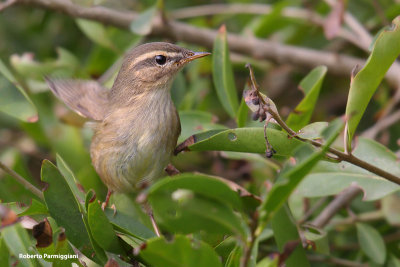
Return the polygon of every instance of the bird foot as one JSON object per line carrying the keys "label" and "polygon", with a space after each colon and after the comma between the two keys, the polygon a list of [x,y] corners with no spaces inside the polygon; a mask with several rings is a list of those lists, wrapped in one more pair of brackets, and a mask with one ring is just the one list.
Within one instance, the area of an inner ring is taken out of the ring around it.
{"label": "bird foot", "polygon": [[181,173],[180,172],[180,171],[173,166],[172,164],[168,164],[166,168],[164,169],[166,173],[170,176],[173,176]]}

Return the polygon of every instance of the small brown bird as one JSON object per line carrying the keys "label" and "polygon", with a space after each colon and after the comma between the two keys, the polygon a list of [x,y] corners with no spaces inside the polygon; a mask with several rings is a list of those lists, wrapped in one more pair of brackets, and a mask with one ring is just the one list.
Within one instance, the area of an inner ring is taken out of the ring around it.
{"label": "small brown bird", "polygon": [[189,50],[169,43],[157,42],[141,45],[133,49],[126,55],[121,68],[111,90],[104,89],[97,81],[69,80],[59,80],[45,79],[54,94],[76,112],[83,116],[96,121],[90,151],[93,166],[109,190],[107,202],[111,191],[124,192],[134,191],[140,188],[143,183],[148,183],[162,176],[164,168],[168,165],[175,149],[181,129],[179,116],[170,96],[170,90],[174,77],[183,66],[193,60],[211,54],[206,52],[193,52]]}

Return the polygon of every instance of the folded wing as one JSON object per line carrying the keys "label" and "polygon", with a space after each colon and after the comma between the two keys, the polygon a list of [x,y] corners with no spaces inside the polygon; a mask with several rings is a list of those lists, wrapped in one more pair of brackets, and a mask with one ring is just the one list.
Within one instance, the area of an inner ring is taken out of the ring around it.
{"label": "folded wing", "polygon": [[53,79],[45,78],[48,85],[53,93],[70,108],[82,116],[91,119],[99,121],[103,120],[106,114],[108,107],[108,90],[99,83],[95,81],[59,79]]}

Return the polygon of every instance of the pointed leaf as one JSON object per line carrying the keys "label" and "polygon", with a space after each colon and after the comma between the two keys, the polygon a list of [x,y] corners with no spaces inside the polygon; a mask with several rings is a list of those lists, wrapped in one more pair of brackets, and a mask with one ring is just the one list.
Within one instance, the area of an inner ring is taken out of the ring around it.
{"label": "pointed leaf", "polygon": [[48,211],[46,206],[41,202],[35,199],[32,199],[31,205],[23,211],[24,212],[17,214],[20,216],[26,216],[42,214],[48,214]]}
{"label": "pointed leaf", "polygon": [[153,20],[157,13],[157,4],[156,4],[144,11],[131,23],[130,27],[131,31],[139,35],[146,35],[150,33],[152,29],[152,26]]}
{"label": "pointed leaf", "polygon": [[168,241],[163,237],[154,238],[149,240],[146,244],[145,248],[140,251],[140,255],[145,261],[147,263],[152,266],[175,267],[191,267],[202,266],[223,267],[215,251],[206,243],[202,241],[193,240],[181,235],[176,235],[172,240]]}
{"label": "pointed leaf", "polygon": [[10,255],[8,249],[4,240],[5,239],[0,236],[0,262],[5,265],[3,266],[8,266],[10,265],[9,261],[10,259]]}
{"label": "pointed leaf", "polygon": [[104,25],[98,22],[95,22],[91,20],[81,19],[77,19],[75,20],[78,26],[85,35],[93,42],[110,49],[115,50],[116,48],[112,41],[109,37],[105,27]]}
{"label": "pointed leaf", "polygon": [[42,166],[41,175],[42,181],[47,183],[47,187],[43,192],[46,204],[50,214],[56,221],[58,225],[64,227],[66,235],[69,241],[87,257],[99,263],[105,263],[105,259],[104,251],[102,256],[101,252],[94,248],[90,237],[88,228],[87,228],[83,212],[81,207],[64,178],[56,167],[50,161],[44,160]]}
{"label": "pointed leaf", "polygon": [[295,189],[297,186],[308,173],[322,158],[324,154],[339,134],[342,129],[344,124],[343,120],[340,118],[334,121],[324,130],[323,134],[326,140],[321,150],[314,152],[307,146],[301,146],[296,152],[296,166],[291,166],[281,172],[278,178],[261,207],[262,212],[261,214],[261,218],[270,217],[284,204],[290,195]]}
{"label": "pointed leaf", "polygon": [[214,47],[212,55],[213,65],[213,79],[215,88],[220,101],[222,105],[228,114],[233,118],[235,118],[239,105],[238,100],[237,91],[235,86],[233,72],[230,60],[229,53],[229,48],[227,42],[227,37],[226,30],[225,26],[222,26],[219,31],[214,43]]}
{"label": "pointed leaf", "polygon": [[101,247],[107,251],[120,255],[124,255],[125,253],[115,233],[111,224],[101,208],[100,204],[99,204],[94,197],[91,201],[88,206],[88,222],[92,236]]}
{"label": "pointed leaf", "polygon": [[[207,132],[195,135],[195,143],[189,146],[190,151],[229,151],[253,153],[265,153],[266,145],[265,147],[264,129],[260,127],[256,127],[252,128],[243,128],[231,129],[223,131]],[[295,138],[288,138],[287,134],[279,130],[268,128],[267,131],[267,137],[272,146],[277,151],[276,156],[290,156],[297,147],[303,143]]]}
{"label": "pointed leaf", "polygon": [[279,208],[276,212],[274,216],[271,220],[271,226],[273,230],[275,239],[279,249],[280,253],[285,253],[285,248],[289,242],[299,242],[295,248],[288,257],[285,261],[285,266],[290,267],[298,267],[296,266],[308,267],[310,266],[304,249],[301,244],[301,241],[297,226],[288,206],[285,204]]}
{"label": "pointed leaf", "polygon": [[327,66],[320,66],[313,69],[300,83],[299,88],[304,92],[304,97],[294,110],[289,116],[286,122],[293,130],[297,131],[302,128],[308,124],[310,120],[319,95],[320,89],[322,85],[323,80],[327,72]]}
{"label": "pointed leaf", "polygon": [[349,117],[347,134],[348,146],[351,147],[351,141],[355,133],[357,127],[366,109],[369,102],[386,73],[389,68],[398,56],[400,53],[400,15],[393,20],[393,28],[385,30],[380,33],[376,40],[371,53],[365,65],[351,81],[350,88],[346,110],[346,116]]}
{"label": "pointed leaf", "polygon": [[215,117],[210,113],[202,111],[196,110],[180,111],[179,114],[181,122],[182,128],[181,134],[179,138],[178,143],[182,142],[192,135],[198,133],[205,131],[216,129],[226,129],[227,127],[223,125],[215,123]]}
{"label": "pointed leaf", "polygon": [[243,97],[239,107],[237,114],[237,120],[236,118],[238,128],[241,128],[246,126],[248,115],[249,109],[244,100],[244,98]]}
{"label": "pointed leaf", "polygon": [[1,60],[0,61],[0,111],[5,113],[20,120],[28,122],[35,122],[38,120],[38,116],[36,108],[26,93],[17,83],[14,77]]}
{"label": "pointed leaf", "polygon": [[358,240],[362,249],[366,256],[370,258],[374,262],[380,264],[384,264],[386,257],[386,249],[384,241],[382,237],[377,230],[366,224],[362,223],[358,223],[356,224]]}
{"label": "pointed leaf", "polygon": [[241,209],[241,203],[238,193],[229,188],[226,184],[216,178],[197,174],[185,173],[172,178],[166,178],[159,181],[150,188],[148,198],[153,210],[156,219],[160,226],[171,232],[188,234],[203,230],[208,233],[233,234],[245,239],[248,233],[247,227],[243,225],[237,214],[234,213],[233,208],[237,209]]}
{"label": "pointed leaf", "polygon": [[8,226],[1,229],[1,234],[2,238],[5,242],[6,245],[11,254],[18,258],[19,266],[28,267],[34,267],[39,265],[36,259],[24,258],[23,257],[19,258],[19,254],[27,255],[27,254],[31,255],[35,252],[31,249],[33,245],[30,239],[26,230],[18,223]]}

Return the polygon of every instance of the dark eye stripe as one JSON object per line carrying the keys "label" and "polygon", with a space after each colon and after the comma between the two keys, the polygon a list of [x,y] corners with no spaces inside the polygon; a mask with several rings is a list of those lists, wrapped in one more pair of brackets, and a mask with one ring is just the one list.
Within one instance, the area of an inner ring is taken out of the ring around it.
{"label": "dark eye stripe", "polygon": [[[148,67],[152,67],[155,66],[155,60],[154,56],[150,56],[152,57],[147,58],[135,63],[136,64],[130,67],[133,69],[138,70],[143,69]],[[183,58],[180,56],[174,56],[176,57],[172,57],[168,58],[168,60],[173,62],[177,62]]]}

